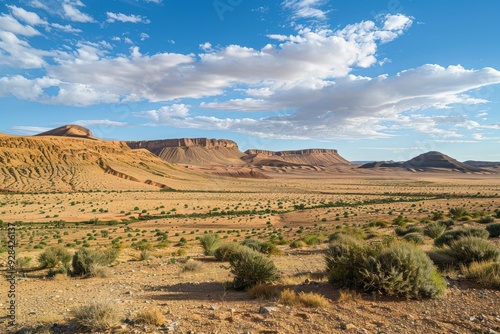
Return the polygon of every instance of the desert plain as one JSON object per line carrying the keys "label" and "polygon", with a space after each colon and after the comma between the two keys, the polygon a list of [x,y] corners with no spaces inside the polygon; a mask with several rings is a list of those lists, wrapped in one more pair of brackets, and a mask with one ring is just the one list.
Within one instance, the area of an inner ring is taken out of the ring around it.
{"label": "desert plain", "polygon": [[[204,165],[167,163],[144,149],[131,150],[122,143],[78,138],[37,137],[15,139],[2,137],[2,191],[0,198],[1,239],[0,270],[7,271],[7,223],[15,223],[17,268],[16,281],[17,326],[9,326],[7,312],[0,313],[0,331],[16,333],[76,333],[93,331],[74,324],[74,310],[99,301],[113,305],[118,321],[107,329],[93,329],[97,333],[383,333],[500,333],[500,289],[465,274],[462,267],[442,259],[432,237],[424,233],[426,227],[438,221],[454,220],[446,229],[484,228],[497,222],[500,205],[500,179],[495,171],[480,173],[460,172],[455,170],[361,169],[356,166],[329,166],[290,164],[238,165],[233,154],[233,164]],[[347,234],[371,244],[386,245],[405,241],[405,228],[422,232],[417,247],[426,252],[435,263],[446,282],[446,293],[438,298],[407,298],[340,286],[329,281],[324,255],[333,234]],[[269,245],[265,256],[275,264],[280,277],[258,290],[238,290],[233,287],[234,275],[228,262],[222,262],[205,252],[199,240],[207,235],[217,235],[220,243],[241,242],[250,239]],[[117,250],[118,257],[98,275],[74,276],[60,270],[60,263],[51,268],[41,266],[39,256],[54,245],[74,254],[80,248]],[[289,301],[280,294],[285,290],[299,295],[308,293],[321,301],[317,304]],[[8,283],[0,286],[2,310],[8,305]],[[145,313],[155,314],[158,322],[142,320]],[[500,238],[491,236],[487,241],[500,248]],[[11,140],[22,142],[30,153],[26,155],[21,144],[8,146]],[[468,212],[460,216],[453,215],[458,207]]]}

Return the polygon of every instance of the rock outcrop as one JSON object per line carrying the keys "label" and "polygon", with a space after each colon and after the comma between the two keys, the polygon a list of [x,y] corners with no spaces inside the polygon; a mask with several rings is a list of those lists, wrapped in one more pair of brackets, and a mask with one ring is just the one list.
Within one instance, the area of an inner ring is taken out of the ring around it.
{"label": "rock outcrop", "polygon": [[308,149],[284,151],[271,151],[265,150],[251,149],[244,152],[246,155],[245,160],[249,163],[256,166],[275,166],[279,167],[286,166],[336,166],[340,165],[351,166],[352,164],[338,154],[337,150],[331,149]]}
{"label": "rock outcrop", "polygon": [[132,149],[144,148],[166,161],[170,163],[194,165],[242,165],[243,161],[240,159],[246,155],[239,151],[237,144],[234,141],[202,138],[183,138],[179,139],[172,139],[145,141],[131,141],[125,143]]}
{"label": "rock outcrop", "polygon": [[66,125],[58,128],[41,133],[35,136],[53,136],[66,137],[83,138],[95,140],[98,140],[98,138],[94,137],[91,131],[84,127],[76,125]]}

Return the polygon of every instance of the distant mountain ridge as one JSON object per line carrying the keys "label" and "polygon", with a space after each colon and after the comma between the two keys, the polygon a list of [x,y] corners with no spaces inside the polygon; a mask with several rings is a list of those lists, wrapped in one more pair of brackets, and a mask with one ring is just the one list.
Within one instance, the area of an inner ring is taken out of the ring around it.
{"label": "distant mountain ridge", "polygon": [[94,137],[91,131],[84,127],[76,125],[66,125],[35,135],[38,136],[51,136],[68,137],[83,138],[95,140],[98,140],[98,138]]}
{"label": "distant mountain ridge", "polygon": [[254,149],[250,149],[244,152],[248,156],[244,159],[250,163],[257,166],[272,166],[295,165],[324,166],[339,166],[337,165],[351,166],[351,163],[339,155],[337,150],[333,149],[315,149],[290,150],[286,151],[274,151]]}
{"label": "distant mountain ridge", "polygon": [[459,171],[464,173],[477,172],[484,172],[484,170],[480,168],[460,162],[440,152],[435,151],[431,151],[419,155],[407,161],[401,162],[383,161],[366,163],[358,168],[404,168],[413,171],[423,171],[433,169],[443,169],[453,171]]}

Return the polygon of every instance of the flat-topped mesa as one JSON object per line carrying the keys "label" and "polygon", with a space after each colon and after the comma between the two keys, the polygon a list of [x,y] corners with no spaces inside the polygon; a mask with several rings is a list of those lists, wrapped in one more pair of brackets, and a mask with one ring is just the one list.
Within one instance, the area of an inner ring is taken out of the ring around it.
{"label": "flat-topped mesa", "polygon": [[202,147],[207,149],[216,148],[230,148],[238,149],[236,142],[229,140],[222,139],[194,138],[181,138],[179,139],[164,139],[160,140],[138,141],[130,141],[126,142],[129,147],[133,149],[140,148],[144,148],[150,150],[160,150],[164,148],[171,147]]}
{"label": "flat-topped mesa", "polygon": [[151,152],[167,162],[179,164],[198,165],[242,165],[243,161],[241,159],[244,155],[238,148],[237,144],[234,141],[221,139],[193,138],[182,138],[180,139],[169,139],[145,141],[140,141],[126,142],[129,147],[133,149],[145,149]]}
{"label": "flat-topped mesa", "polygon": [[251,164],[258,166],[292,166],[296,165],[319,166],[338,166],[342,165],[347,166],[353,165],[338,154],[337,150],[333,149],[324,149],[315,148],[311,149],[294,150],[280,151],[273,151],[254,149],[250,149],[244,152],[247,156],[245,159]]}
{"label": "flat-topped mesa", "polygon": [[296,150],[278,151],[274,151],[255,149],[250,149],[244,152],[244,153],[248,155],[255,155],[259,154],[269,156],[289,156],[296,155],[317,154],[327,154],[329,153],[338,154],[337,150],[333,149],[308,149]]}
{"label": "flat-topped mesa", "polygon": [[99,138],[94,137],[91,131],[84,127],[77,125],[66,125],[35,135],[38,136],[51,136],[68,137],[83,138],[95,140]]}

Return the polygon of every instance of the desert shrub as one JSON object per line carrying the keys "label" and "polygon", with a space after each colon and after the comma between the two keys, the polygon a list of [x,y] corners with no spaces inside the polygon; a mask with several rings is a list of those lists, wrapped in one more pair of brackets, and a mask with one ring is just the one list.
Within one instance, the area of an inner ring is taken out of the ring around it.
{"label": "desert shrub", "polygon": [[328,237],[328,241],[331,242],[346,235],[354,238],[359,240],[363,240],[367,238],[365,231],[361,229],[357,228],[345,228],[340,231],[335,232],[329,235]]}
{"label": "desert shrub", "polygon": [[203,266],[201,262],[195,260],[189,259],[183,266],[183,271],[186,272],[198,272],[202,270]]}
{"label": "desert shrub", "polygon": [[393,220],[393,225],[396,225],[401,227],[405,227],[407,223],[411,222],[411,219],[405,217],[401,215],[400,215],[394,219]]}
{"label": "desert shrub", "polygon": [[225,243],[221,245],[215,250],[214,255],[217,260],[222,262],[229,261],[232,255],[236,253],[240,247],[244,247],[239,244],[234,242],[230,242],[232,243]]}
{"label": "desert shrub", "polygon": [[278,302],[281,304],[289,306],[294,306],[298,304],[299,303],[297,294],[293,291],[289,289],[285,289],[279,293]]}
{"label": "desert shrub", "polygon": [[325,255],[327,270],[330,282],[339,284],[342,286],[356,286],[354,283],[358,282],[358,275],[362,268],[362,263],[368,255],[369,250],[366,244],[362,241],[349,235],[339,234],[329,245]]}
{"label": "desert shrub", "polygon": [[486,229],[489,233],[491,238],[495,237],[499,237],[500,235],[500,223],[495,223],[497,224],[493,224],[486,227]]}
{"label": "desert shrub", "polygon": [[389,226],[390,223],[386,221],[382,220],[372,220],[374,221],[370,221],[368,224],[369,227],[377,227],[384,228],[388,226]]}
{"label": "desert shrub", "polygon": [[257,283],[257,284],[251,287],[247,290],[247,294],[250,298],[254,298],[266,300],[271,299],[277,299],[283,289],[283,285],[273,285],[265,283]]}
{"label": "desert shrub", "polygon": [[485,239],[489,238],[489,233],[485,229],[479,228],[470,228],[466,229],[460,229],[448,231],[443,234],[434,240],[434,244],[438,247],[442,247],[446,245],[449,246],[453,242],[467,236],[472,236]]}
{"label": "desert shrub", "polygon": [[446,284],[427,255],[415,246],[407,242],[390,244],[385,248],[364,244],[355,239],[334,241],[327,250],[326,261],[330,282],[339,284],[343,287],[352,288],[359,288],[365,291],[374,291],[389,295],[403,296],[408,298],[437,297],[444,293]]}
{"label": "desert shrub", "polygon": [[468,266],[461,265],[461,269],[465,276],[468,278],[476,279],[480,284],[490,287],[496,288],[500,288],[500,262],[473,262]]}
{"label": "desert shrub", "polygon": [[479,218],[478,223],[483,224],[489,224],[494,222],[495,218],[492,216],[487,216]]}
{"label": "desert shrub", "polygon": [[102,251],[97,251],[87,248],[81,248],[73,255],[72,266],[74,275],[88,275],[92,276],[99,273],[94,272],[101,266],[106,266],[112,264],[116,259],[118,255],[118,250],[114,248],[107,249]]}
{"label": "desert shrub", "polygon": [[469,212],[463,207],[458,207],[454,208],[451,208],[449,211],[450,215],[456,218],[464,217],[465,216],[469,215]]}
{"label": "desert shrub", "polygon": [[163,313],[157,308],[153,308],[153,309],[144,310],[140,312],[136,315],[135,320],[138,323],[146,324],[147,325],[160,326],[165,324],[166,323],[166,319]]}
{"label": "desert shrub", "polygon": [[409,226],[406,228],[399,226],[395,229],[395,233],[399,236],[404,236],[410,233],[423,233],[423,229],[420,227],[412,225],[413,226]]}
{"label": "desert shrub", "polygon": [[303,240],[299,239],[298,240],[294,240],[294,241],[290,243],[290,247],[293,248],[302,248],[307,246],[307,245]]}
{"label": "desert shrub", "polygon": [[467,265],[473,262],[483,262],[500,260],[500,249],[493,244],[484,239],[471,236],[466,236],[451,243],[449,249],[447,250],[448,254],[454,258],[459,263]]}
{"label": "desert shrub", "polygon": [[235,275],[234,282],[234,287],[237,289],[243,289],[251,287],[258,283],[267,283],[275,281],[279,278],[279,273],[273,261],[254,250],[248,248],[242,247],[230,258],[231,273]]}
{"label": "desert shrub", "polygon": [[16,260],[16,268],[20,269],[21,270],[28,268],[30,265],[32,258],[27,256],[22,256],[24,257],[17,257]]}
{"label": "desert shrub", "polygon": [[67,266],[71,260],[71,255],[65,248],[58,246],[52,246],[41,253],[38,258],[38,262],[39,262],[41,267],[46,268],[52,268],[56,267],[61,262],[63,266]]}
{"label": "desert shrub", "polygon": [[78,329],[88,331],[102,331],[110,329],[119,324],[120,313],[116,305],[111,303],[93,303],[88,305],[84,305],[72,310],[73,322],[77,325]]}
{"label": "desert shrub", "polygon": [[424,244],[425,242],[424,236],[421,234],[417,232],[412,232],[414,233],[409,233],[404,236],[403,238],[405,241],[412,242],[415,244]]}
{"label": "desert shrub", "polygon": [[424,232],[425,235],[433,239],[434,239],[442,235],[446,230],[447,226],[438,222],[433,222],[425,227]]}
{"label": "desert shrub", "polygon": [[252,239],[245,239],[245,240],[241,242],[241,245],[248,247],[256,251],[260,252],[261,250],[261,246],[262,242],[258,240]]}
{"label": "desert shrub", "polygon": [[204,254],[208,256],[213,256],[215,252],[215,251],[219,246],[221,243],[221,241],[218,235],[214,233],[208,233],[203,235],[199,238],[199,240],[201,245],[204,250]]}
{"label": "desert shrub", "polygon": [[320,235],[316,233],[313,233],[305,235],[300,239],[303,241],[308,245],[310,246],[314,245],[318,245],[322,243],[326,238],[325,239],[324,235]]}
{"label": "desert shrub", "polygon": [[142,250],[139,255],[139,259],[140,261],[144,261],[149,259],[151,255],[151,253],[146,250]]}
{"label": "desert shrub", "polygon": [[452,219],[449,219],[445,220],[439,220],[438,223],[439,223],[446,226],[448,228],[454,225],[455,223],[456,222]]}
{"label": "desert shrub", "polygon": [[500,218],[500,209],[496,209],[495,212],[495,216],[496,218]]}
{"label": "desert shrub", "polygon": [[408,298],[437,297],[444,294],[446,286],[446,281],[439,273],[431,260],[423,251],[408,243],[398,243],[381,250],[379,254],[369,258],[365,261],[363,269],[361,273],[361,277],[365,291],[377,291],[389,295],[402,296]]}
{"label": "desert shrub", "polygon": [[265,242],[261,243],[260,252],[264,254],[271,255],[275,255],[282,254],[282,252],[274,243],[267,241],[269,242]]}

